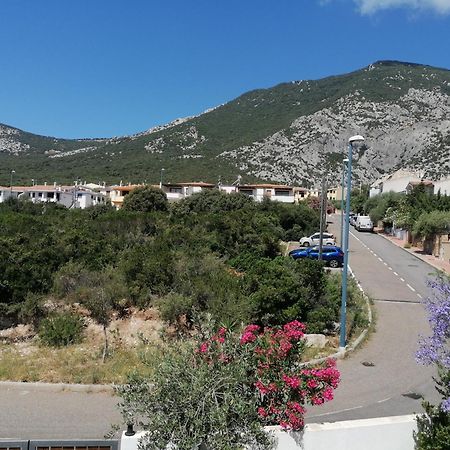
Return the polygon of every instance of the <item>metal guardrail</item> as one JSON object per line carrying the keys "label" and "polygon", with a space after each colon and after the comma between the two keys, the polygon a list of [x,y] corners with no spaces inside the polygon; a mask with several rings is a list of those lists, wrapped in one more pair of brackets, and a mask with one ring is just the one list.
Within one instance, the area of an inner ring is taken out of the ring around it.
{"label": "metal guardrail", "polygon": [[17,441],[0,439],[0,450],[28,450],[28,447],[29,441],[23,440],[15,440]]}

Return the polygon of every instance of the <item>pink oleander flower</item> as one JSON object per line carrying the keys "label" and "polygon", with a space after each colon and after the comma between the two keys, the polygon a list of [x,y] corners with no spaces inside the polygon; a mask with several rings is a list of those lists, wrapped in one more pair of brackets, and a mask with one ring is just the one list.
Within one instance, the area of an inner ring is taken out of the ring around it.
{"label": "pink oleander flower", "polygon": [[203,342],[200,346],[198,350],[198,352],[203,353],[207,353],[209,346],[209,342]]}
{"label": "pink oleander flower", "polygon": [[318,385],[319,384],[316,379],[311,379],[307,381],[307,387],[311,389],[315,389]]}
{"label": "pink oleander flower", "polygon": [[278,355],[282,357],[286,356],[292,348],[293,347],[291,343],[290,342],[286,340],[282,340],[280,343],[279,352],[278,350]]}
{"label": "pink oleander flower", "polygon": [[269,393],[270,391],[269,387],[265,386],[259,379],[255,384],[255,386],[262,395],[265,395]]}
{"label": "pink oleander flower", "polygon": [[260,330],[260,326],[252,324],[248,325],[244,328],[243,333],[249,332],[254,333],[259,331]]}
{"label": "pink oleander flower", "polygon": [[288,323],[283,326],[283,330],[290,339],[295,340],[299,340],[304,337],[304,331],[306,330],[306,326],[302,323],[298,321],[293,321]]}
{"label": "pink oleander flower", "polygon": [[330,388],[325,389],[322,394],[325,401],[331,401],[334,397],[334,393],[333,389],[329,387]]}
{"label": "pink oleander flower", "polygon": [[248,331],[243,333],[240,339],[240,344],[243,345],[253,342],[256,340],[256,337],[252,332]]}
{"label": "pink oleander flower", "polygon": [[324,403],[324,399],[322,397],[318,396],[313,396],[311,399],[311,403],[314,405],[320,405]]}
{"label": "pink oleander flower", "polygon": [[258,415],[263,418],[267,417],[269,415],[267,411],[263,407],[259,407],[257,411]]}
{"label": "pink oleander flower", "polygon": [[287,376],[287,375],[284,374],[283,373],[282,378],[286,385],[293,389],[297,389],[300,387],[301,383],[300,379],[299,378],[294,376],[292,377]]}

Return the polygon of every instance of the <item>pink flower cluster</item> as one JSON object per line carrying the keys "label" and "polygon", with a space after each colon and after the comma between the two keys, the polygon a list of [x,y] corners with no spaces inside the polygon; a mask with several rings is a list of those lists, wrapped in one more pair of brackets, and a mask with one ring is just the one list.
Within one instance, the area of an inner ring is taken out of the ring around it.
{"label": "pink flower cluster", "polygon": [[258,336],[254,333],[258,333],[260,329],[261,328],[257,325],[248,325],[243,331],[243,332],[240,339],[240,343],[244,345],[245,344],[255,342]]}
{"label": "pink flower cluster", "polygon": [[207,341],[201,343],[196,352],[210,364],[220,364],[238,361],[246,366],[247,379],[243,382],[254,389],[257,415],[262,424],[280,424],[283,428],[297,430],[303,427],[305,410],[304,405],[308,403],[316,405],[332,400],[340,379],[340,375],[334,360],[329,360],[323,367],[307,368],[300,368],[299,364],[303,347],[305,325],[298,321],[292,321],[282,327],[264,328],[254,324],[246,326],[239,338],[233,358],[229,357],[231,347],[227,347],[233,336],[227,329],[223,327]]}

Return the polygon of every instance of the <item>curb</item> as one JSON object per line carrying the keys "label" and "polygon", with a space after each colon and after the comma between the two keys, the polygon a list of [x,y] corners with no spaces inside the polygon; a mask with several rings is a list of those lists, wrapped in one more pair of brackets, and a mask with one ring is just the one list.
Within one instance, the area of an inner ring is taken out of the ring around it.
{"label": "curb", "polygon": [[58,383],[32,382],[24,382],[2,381],[0,383],[0,387],[29,389],[34,390],[41,390],[59,392],[68,392],[91,393],[102,393],[100,392],[110,393],[114,393],[114,385],[98,385],[80,384]]}
{"label": "curb", "polygon": [[299,364],[302,366],[306,366],[314,364],[318,364],[322,363],[331,358],[339,359],[343,359],[350,353],[356,350],[359,346],[367,334],[372,324],[373,318],[372,310],[369,298],[363,289],[353,272],[350,266],[348,266],[349,271],[352,278],[354,279],[366,302],[367,309],[368,313],[368,320],[369,324],[367,328],[364,329],[356,339],[342,350],[341,349],[336,352],[325,357],[315,359]]}

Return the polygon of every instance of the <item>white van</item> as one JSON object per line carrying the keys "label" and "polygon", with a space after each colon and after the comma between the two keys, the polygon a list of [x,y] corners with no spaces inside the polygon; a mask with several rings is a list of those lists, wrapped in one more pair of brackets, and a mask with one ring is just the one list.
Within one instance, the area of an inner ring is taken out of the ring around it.
{"label": "white van", "polygon": [[358,216],[355,223],[355,227],[357,231],[366,231],[373,232],[373,228],[374,228],[373,224],[369,216]]}

